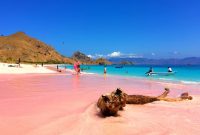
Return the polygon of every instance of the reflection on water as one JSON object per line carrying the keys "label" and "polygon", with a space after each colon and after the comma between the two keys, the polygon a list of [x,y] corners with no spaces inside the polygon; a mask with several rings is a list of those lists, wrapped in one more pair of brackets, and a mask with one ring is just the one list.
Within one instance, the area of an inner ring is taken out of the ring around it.
{"label": "reflection on water", "polygon": [[106,74],[104,74],[104,80],[106,80]]}

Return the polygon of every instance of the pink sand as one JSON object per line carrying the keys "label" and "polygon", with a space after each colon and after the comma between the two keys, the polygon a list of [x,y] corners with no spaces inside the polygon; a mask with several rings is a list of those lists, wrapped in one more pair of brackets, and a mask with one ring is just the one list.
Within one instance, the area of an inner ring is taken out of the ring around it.
{"label": "pink sand", "polygon": [[[72,75],[50,75],[0,75],[0,134],[3,135],[79,135],[123,135],[146,134],[150,135],[187,134],[196,134],[200,133],[200,85],[195,85],[176,84],[170,83],[153,81],[138,79],[134,79],[119,77],[107,77],[92,75],[84,75],[80,76]],[[156,102],[144,105],[127,105],[124,111],[119,112],[119,117],[112,117],[102,118],[99,113],[96,107],[96,102],[101,94],[111,91],[118,87],[120,87],[130,94],[158,95],[163,92],[163,87],[168,87],[172,90],[169,96],[174,97],[178,96],[181,92],[189,92],[194,98],[194,100],[174,103],[168,102]]]}

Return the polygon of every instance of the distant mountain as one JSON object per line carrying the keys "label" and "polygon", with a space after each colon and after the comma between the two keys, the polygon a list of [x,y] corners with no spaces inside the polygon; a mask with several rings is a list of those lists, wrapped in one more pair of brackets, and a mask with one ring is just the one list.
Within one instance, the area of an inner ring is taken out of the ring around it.
{"label": "distant mountain", "polygon": [[78,51],[74,53],[71,58],[74,60],[78,60],[79,61],[83,64],[93,64],[93,60],[89,57],[83,53],[79,51]]}
{"label": "distant mountain", "polygon": [[187,57],[189,58],[177,59],[156,59],[140,58],[110,58],[109,61],[110,61],[114,64],[118,64],[122,62],[123,61],[128,61],[134,63],[136,65],[200,65],[200,57]]}
{"label": "distant mountain", "polygon": [[108,65],[113,64],[107,60],[103,58],[101,58],[94,60],[89,57],[83,53],[78,51],[76,52],[72,55],[72,59],[74,60],[78,60],[79,61],[83,64],[92,64],[105,65],[105,64]]}
{"label": "distant mountain", "polygon": [[95,63],[99,65],[111,65],[113,63],[104,58],[99,58],[95,60]]}
{"label": "distant mountain", "polygon": [[9,36],[1,36],[0,39],[0,62],[16,62],[20,57],[21,62],[25,62],[32,63],[36,62],[53,63],[73,63],[73,60],[69,58],[65,57],[61,55],[54,49],[48,45],[43,42],[31,37],[30,37],[23,32],[18,32]]}

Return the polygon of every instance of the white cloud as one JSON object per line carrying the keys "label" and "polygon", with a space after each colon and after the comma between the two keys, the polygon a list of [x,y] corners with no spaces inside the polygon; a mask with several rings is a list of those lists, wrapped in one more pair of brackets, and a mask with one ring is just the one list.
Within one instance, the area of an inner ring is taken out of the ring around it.
{"label": "white cloud", "polygon": [[88,57],[93,58],[93,56],[89,54],[88,56],[87,54]]}
{"label": "white cloud", "polygon": [[101,58],[102,57],[106,57],[102,54],[98,54],[92,55],[91,54],[87,55],[87,56],[93,59]]}
{"label": "white cloud", "polygon": [[95,54],[95,57],[98,58],[104,57],[104,55],[102,54]]}
{"label": "white cloud", "polygon": [[125,54],[121,53],[121,56],[119,57],[124,58],[142,58],[144,56],[140,55],[131,53]]}
{"label": "white cloud", "polygon": [[107,55],[107,56],[112,57],[120,57],[121,55],[122,54],[118,51],[119,52],[112,52],[112,53]]}
{"label": "white cloud", "polygon": [[126,54],[128,55],[124,55],[124,57],[135,58],[143,58],[143,56],[142,55],[132,54]]}
{"label": "white cloud", "polygon": [[136,54],[132,53],[125,54],[118,51],[114,51],[116,52],[113,52],[109,54],[105,55],[101,54],[99,54],[89,55],[91,54],[87,55],[87,56],[94,59],[103,58],[101,57],[105,58],[109,58],[112,57],[113,59],[113,57],[128,58],[143,58],[143,56],[141,55]]}

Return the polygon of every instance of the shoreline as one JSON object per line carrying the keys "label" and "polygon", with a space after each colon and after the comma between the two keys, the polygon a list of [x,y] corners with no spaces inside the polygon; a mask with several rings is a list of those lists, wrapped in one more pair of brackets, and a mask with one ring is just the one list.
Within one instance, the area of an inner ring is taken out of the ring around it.
{"label": "shoreline", "polygon": [[[200,82],[187,81],[179,80],[166,80],[168,79],[164,80],[166,79],[151,78],[150,79],[145,77],[133,76],[127,76],[113,75],[106,75],[108,76],[113,77],[117,77],[121,78],[119,77],[127,78],[138,79],[143,80],[156,82],[167,83],[179,84],[192,85],[200,85]],[[97,75],[102,75],[100,74],[99,74]]]}
{"label": "shoreline", "polygon": [[[108,80],[119,80],[130,82],[138,82],[140,84],[149,84],[157,86],[158,85],[163,87],[160,87],[160,90],[164,89],[165,87],[172,88],[172,89],[175,88],[180,87],[186,89],[190,90],[188,91],[195,90],[200,91],[200,89],[199,84],[190,84],[178,82],[174,82],[159,80],[151,80],[143,78],[131,77],[118,76],[112,75],[105,75],[95,74],[83,73],[79,75],[76,74],[75,75],[73,70],[69,70],[69,68],[66,72],[44,73],[38,73],[30,74],[32,73],[22,74],[0,74],[1,75],[6,77],[7,76],[13,76],[15,78],[22,77],[26,77],[26,76],[30,77],[43,76],[59,76],[75,78],[98,78],[105,81]],[[117,85],[116,83],[116,87],[120,85]]]}
{"label": "shoreline", "polygon": [[[138,76],[128,76],[113,74],[106,74],[107,76],[116,77],[132,78],[137,79],[141,79],[155,81],[164,82],[168,83],[166,82],[171,83],[176,83],[189,84],[190,85],[191,84],[200,85],[200,81],[193,81],[179,80],[167,79],[153,78],[144,77]],[[104,74],[97,73],[87,72],[88,73],[100,75],[104,76]]]}
{"label": "shoreline", "polygon": [[101,74],[97,73],[89,72],[84,72],[84,74],[86,73],[86,75],[94,75],[102,77],[106,78],[105,77],[105,76],[108,77],[120,78],[125,79],[136,79],[140,80],[153,82],[164,83],[180,84],[185,85],[195,85],[199,86],[200,84],[200,82],[187,81],[179,80],[180,81],[176,80],[169,80],[154,78],[149,79],[149,78],[137,76],[127,76],[112,74]]}

